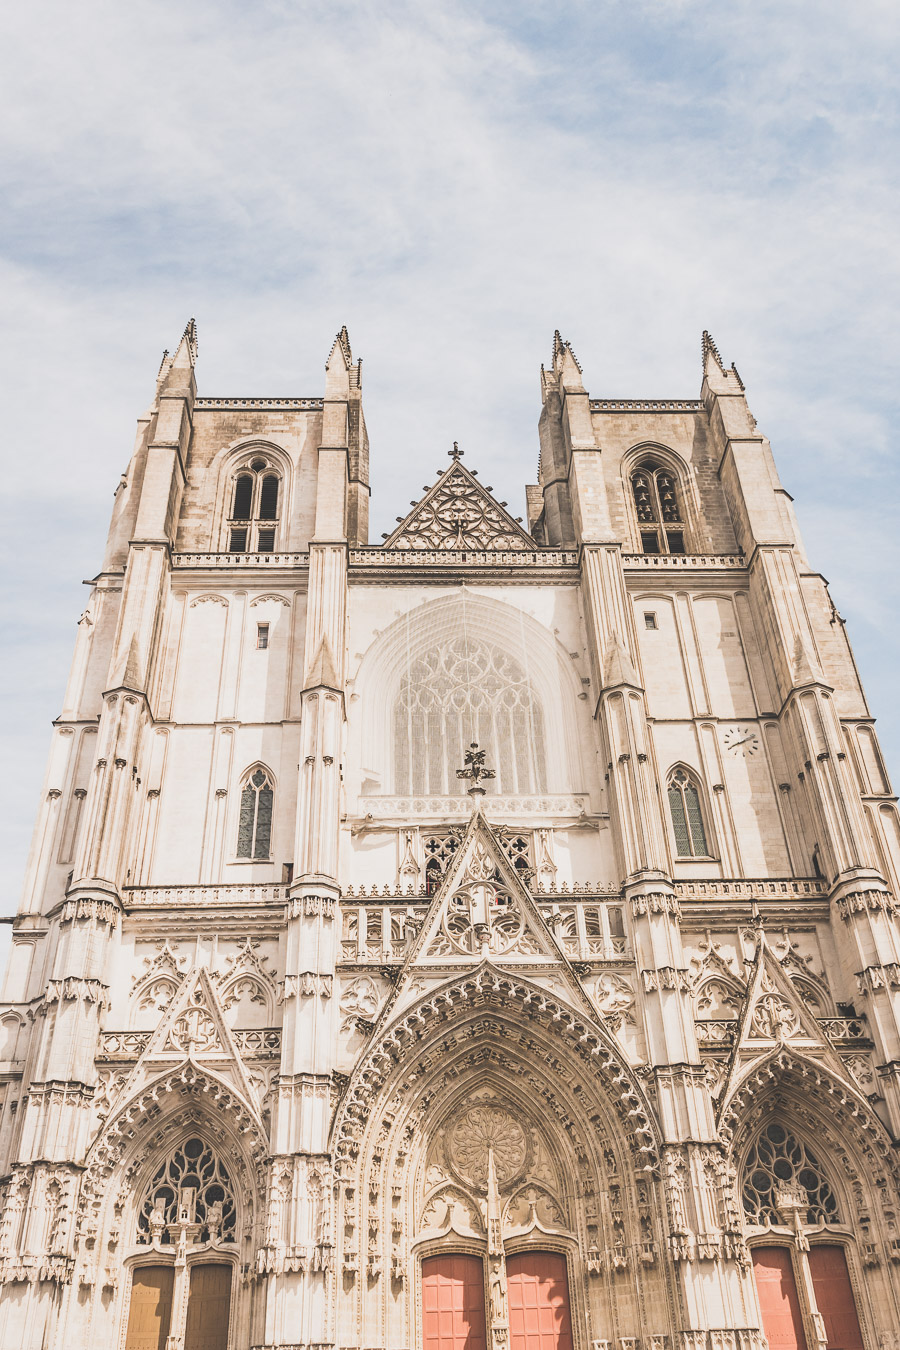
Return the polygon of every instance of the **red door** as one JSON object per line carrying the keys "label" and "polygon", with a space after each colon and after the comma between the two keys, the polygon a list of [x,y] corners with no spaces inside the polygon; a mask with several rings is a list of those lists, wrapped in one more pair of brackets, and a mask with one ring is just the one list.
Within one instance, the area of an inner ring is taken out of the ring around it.
{"label": "red door", "polygon": [[573,1350],[566,1259],[558,1253],[529,1252],[509,1256],[507,1263],[510,1350]]}
{"label": "red door", "polygon": [[771,1350],[807,1350],[790,1251],[784,1247],[754,1247],[752,1251],[753,1266],[762,1314],[763,1328]]}
{"label": "red door", "polygon": [[808,1255],[817,1308],[824,1320],[828,1350],[863,1350],[863,1344],[844,1251],[840,1246],[812,1246]]}
{"label": "red door", "polygon": [[483,1262],[479,1257],[457,1254],[424,1258],[422,1268],[423,1350],[486,1350],[486,1330]]}

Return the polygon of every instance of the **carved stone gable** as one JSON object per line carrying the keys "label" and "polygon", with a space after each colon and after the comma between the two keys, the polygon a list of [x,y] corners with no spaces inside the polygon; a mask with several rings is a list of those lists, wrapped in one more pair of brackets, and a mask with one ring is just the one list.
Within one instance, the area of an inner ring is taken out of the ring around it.
{"label": "carved stone gable", "polygon": [[764,932],[760,932],[757,952],[741,1014],[738,1032],[726,1080],[719,1098],[721,1110],[742,1079],[762,1058],[775,1053],[785,1045],[804,1056],[824,1063],[844,1081],[852,1081],[845,1066],[805,1002],[790,975],[770,945]]}
{"label": "carved stone gable", "polygon": [[535,542],[515,519],[491,495],[457,459],[385,541],[385,548],[433,550],[527,550],[536,548]]}
{"label": "carved stone gable", "polygon": [[120,1105],[161,1073],[189,1062],[203,1065],[229,1080],[251,1106],[258,1111],[257,1095],[225,1019],[212,979],[204,967],[196,967],[187,974],[128,1078],[122,1085],[115,1104]]}

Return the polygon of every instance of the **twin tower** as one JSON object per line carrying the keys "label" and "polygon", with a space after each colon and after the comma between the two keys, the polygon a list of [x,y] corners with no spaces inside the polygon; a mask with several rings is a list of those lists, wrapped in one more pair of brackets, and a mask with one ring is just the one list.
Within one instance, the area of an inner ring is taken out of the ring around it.
{"label": "twin tower", "polygon": [[0,1012],[0,1344],[35,1350],[113,1345],[129,1350],[757,1350],[894,1350],[900,1347],[900,833],[896,806],[841,620],[808,559],[768,444],[748,409],[743,383],[704,334],[699,399],[592,399],[571,347],[557,335],[541,378],[540,471],[520,521],[459,454],[420,447],[430,485],[380,546],[368,543],[369,462],[359,366],[342,329],[327,359],[323,395],[282,399],[197,396],[193,322],[162,370],[116,494],[105,558],[78,626],[73,663],[52,743]]}

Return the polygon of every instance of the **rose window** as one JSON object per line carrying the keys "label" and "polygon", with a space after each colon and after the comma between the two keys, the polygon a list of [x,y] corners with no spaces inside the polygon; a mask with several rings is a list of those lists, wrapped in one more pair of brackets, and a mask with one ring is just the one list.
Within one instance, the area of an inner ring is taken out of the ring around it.
{"label": "rose window", "polygon": [[493,1105],[479,1105],[470,1108],[453,1123],[448,1132],[446,1146],[448,1163],[464,1183],[477,1190],[483,1191],[487,1189],[490,1153],[492,1153],[498,1185],[504,1187],[512,1183],[525,1169],[529,1154],[528,1138],[521,1124],[504,1108]]}

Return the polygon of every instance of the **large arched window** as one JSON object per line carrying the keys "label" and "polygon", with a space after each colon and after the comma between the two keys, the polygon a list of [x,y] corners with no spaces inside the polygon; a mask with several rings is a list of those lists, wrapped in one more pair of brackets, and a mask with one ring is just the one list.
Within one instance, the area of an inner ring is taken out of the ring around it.
{"label": "large arched window", "polygon": [[266,860],[270,857],[274,799],[274,785],[268,771],[262,767],[257,767],[246,777],[242,790],[241,797],[237,849],[237,858]]}
{"label": "large arched window", "polygon": [[275,547],[283,493],[280,475],[274,465],[262,455],[258,455],[238,470],[231,484],[228,524],[228,550],[233,553],[274,551]]}
{"label": "large arched window", "polygon": [[790,1204],[799,1208],[803,1222],[812,1225],[821,1222],[838,1222],[839,1216],[836,1197],[814,1153],[794,1135],[777,1122],[772,1122],[763,1129],[752,1146],[745,1164],[742,1188],[743,1208],[748,1221],[754,1225],[780,1224],[784,1221],[781,1213],[783,1197],[789,1197]]}
{"label": "large arched window", "polygon": [[180,1225],[196,1226],[193,1242],[235,1242],[236,1212],[234,1192],[228,1170],[209,1145],[197,1137],[191,1137],[174,1150],[153,1176],[138,1214],[137,1225],[137,1242],[141,1244],[176,1245]]}
{"label": "large arched window", "polygon": [[459,795],[469,784],[456,778],[456,770],[463,765],[467,747],[476,740],[497,774],[497,791],[515,795],[546,791],[546,762],[543,709],[523,665],[503,649],[473,635],[450,635],[408,663],[393,710],[395,792],[419,795]]}
{"label": "large arched window", "polygon": [[667,793],[676,849],[677,857],[710,857],[711,851],[703,814],[700,789],[697,783],[685,769],[679,766],[670,773],[667,786]]}
{"label": "large arched window", "polygon": [[650,457],[640,463],[631,476],[632,491],[643,554],[684,554],[686,550],[684,516],[681,505],[679,488],[674,472]]}

